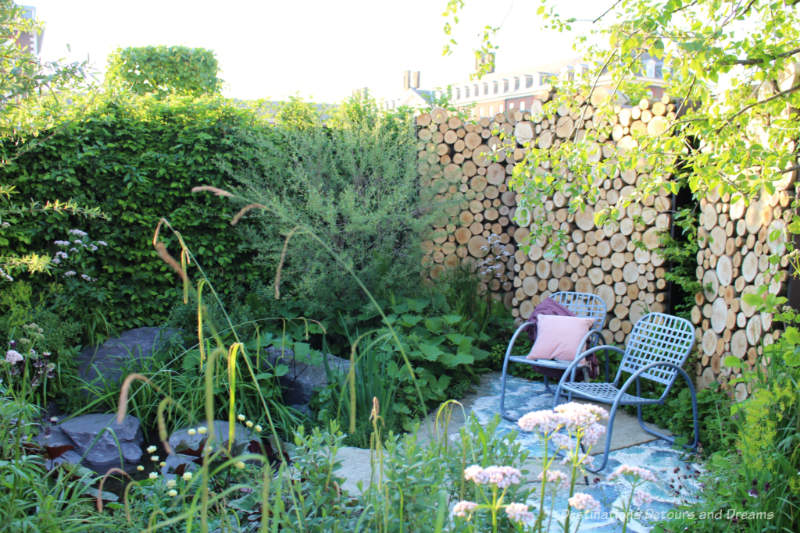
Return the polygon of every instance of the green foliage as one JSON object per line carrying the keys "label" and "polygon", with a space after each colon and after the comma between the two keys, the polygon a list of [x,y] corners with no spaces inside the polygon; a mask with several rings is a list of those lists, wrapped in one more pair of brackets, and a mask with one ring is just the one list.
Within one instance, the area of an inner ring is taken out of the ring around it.
{"label": "green foliage", "polygon": [[217,77],[219,68],[214,52],[206,49],[181,46],[148,46],[118,49],[109,55],[105,81],[106,86],[111,92],[130,93],[139,95],[152,94],[162,97],[172,94],[180,95],[203,96],[218,93],[223,82]]}
{"label": "green foliage", "polygon": [[[428,409],[450,398],[460,397],[471,386],[489,353],[478,346],[489,338],[475,331],[471,321],[464,316],[452,313],[438,315],[436,307],[430,300],[405,298],[388,305],[386,316],[400,343],[400,348],[388,327],[379,328],[352,339],[351,374],[342,375],[317,399],[319,420],[339,419],[341,425],[350,429],[349,442],[365,447],[371,429],[368,414],[373,406],[373,398],[377,398],[383,409],[383,422],[388,430],[410,429],[414,420],[427,415]],[[399,353],[400,349],[407,354],[414,371],[413,380]],[[360,322],[370,323],[376,313],[368,311],[358,317]],[[420,405],[415,379],[423,395],[424,405]],[[355,412],[351,411],[350,401],[355,392]]]}
{"label": "green foliage", "polygon": [[[800,482],[797,474],[800,470],[800,362],[796,356],[800,351],[800,334],[794,325],[788,327],[776,342],[765,347],[765,368],[757,368],[732,381],[731,386],[742,382],[753,391],[749,398],[731,407],[733,431],[730,439],[713,454],[709,461],[709,474],[705,480],[704,500],[686,510],[696,513],[722,511],[723,520],[695,522],[695,528],[702,531],[796,531],[800,523]],[[798,315],[791,310],[777,314],[776,318],[790,324],[797,324]],[[746,513],[761,510],[765,514],[742,520],[735,520],[732,513]],[[729,357],[724,364],[741,368],[742,364],[737,358]],[[776,307],[768,305],[761,310],[776,312]],[[773,302],[777,305],[785,304],[785,299],[779,298]],[[677,521],[667,526],[681,527],[682,523]]]}
{"label": "green foliage", "polygon": [[[401,293],[420,284],[420,262],[419,233],[429,227],[430,216],[420,204],[416,167],[416,145],[409,116],[380,112],[373,101],[357,99],[341,105],[324,126],[317,124],[297,128],[277,123],[273,136],[254,139],[247,130],[241,130],[235,144],[257,158],[255,164],[226,167],[239,186],[241,204],[262,207],[250,210],[239,224],[251,249],[257,254],[256,261],[263,269],[260,275],[265,280],[276,279],[281,298],[302,302],[302,315],[326,318],[326,326],[341,335],[343,331],[338,328],[338,316],[357,313],[365,306],[364,295],[353,277],[344,272],[349,269],[379,299],[392,292]],[[330,253],[316,238],[331,248]]]}
{"label": "green foliage", "polygon": [[[22,399],[9,397],[2,383],[0,383],[0,514],[3,518],[2,530],[36,533],[62,532],[67,533],[92,529],[100,531],[110,526],[106,517],[93,515],[87,502],[89,489],[95,481],[94,473],[65,463],[49,471],[45,467],[44,452],[30,444],[38,429],[39,409]],[[91,516],[91,527],[87,521]]]}
{"label": "green foliage", "polygon": [[[66,320],[78,318],[89,329],[91,316],[96,329],[137,327],[162,320],[178,297],[174,282],[175,275],[153,250],[152,235],[160,217],[167,216],[195,246],[196,254],[213,280],[218,280],[220,292],[233,299],[261,280],[262,272],[228,224],[234,208],[191,193],[192,187],[199,184],[224,185],[225,169],[255,164],[254,155],[236,147],[236,140],[245,135],[262,138],[270,136],[269,127],[255,122],[252,114],[219,100],[139,97],[102,100],[85,111],[78,111],[0,170],[0,180],[14,184],[21,198],[73,198],[81,204],[100,208],[108,217],[88,219],[66,211],[18,212],[4,231],[3,255],[22,256],[37,250],[51,257],[61,250],[55,241],[75,239],[66,234],[70,228],[80,228],[94,240],[108,243],[82,258],[87,275],[94,279],[90,284],[77,276],[65,280],[62,273],[54,278],[19,276],[33,286],[34,298],[62,297],[54,311]],[[72,285],[90,285],[92,289],[79,298]],[[167,250],[178,257],[174,238],[166,237]],[[3,142],[3,150],[16,150],[13,142]],[[59,287],[51,288],[51,278]]]}
{"label": "green foliage", "polygon": [[703,289],[702,285],[697,279],[697,254],[699,250],[697,239],[697,228],[698,218],[695,209],[684,208],[677,211],[673,216],[673,225],[680,230],[680,234],[672,236],[666,233],[661,236],[659,255],[670,264],[664,275],[664,279],[674,284],[672,296],[675,300],[671,301],[674,315],[688,319],[692,308],[695,304],[695,294]]}

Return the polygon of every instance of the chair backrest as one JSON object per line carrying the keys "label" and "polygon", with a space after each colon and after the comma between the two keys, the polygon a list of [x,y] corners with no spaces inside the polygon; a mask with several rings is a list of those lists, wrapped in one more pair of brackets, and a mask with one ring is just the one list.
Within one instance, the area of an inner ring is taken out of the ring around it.
{"label": "chair backrest", "polygon": [[568,309],[577,316],[584,317],[588,317],[594,319],[593,329],[601,329],[605,323],[607,312],[607,308],[604,300],[597,295],[589,293],[566,291],[559,291],[549,297],[558,303]]}
{"label": "chair backrest", "polygon": [[[617,377],[623,372],[633,373],[639,369],[652,363],[661,362],[671,363],[681,367],[686,360],[692,348],[695,338],[695,328],[688,320],[663,313],[654,312],[645,315],[636,322],[628,338],[624,354]],[[656,367],[642,373],[640,377],[660,383],[667,386],[666,392],[674,381],[678,372],[673,368]]]}

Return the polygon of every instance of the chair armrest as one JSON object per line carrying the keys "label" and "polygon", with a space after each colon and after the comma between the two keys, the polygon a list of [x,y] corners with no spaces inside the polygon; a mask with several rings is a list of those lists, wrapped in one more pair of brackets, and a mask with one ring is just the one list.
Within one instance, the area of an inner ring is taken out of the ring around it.
{"label": "chair armrest", "polygon": [[592,336],[597,336],[601,341],[598,345],[605,345],[606,343],[601,331],[598,329],[591,329],[582,337],[579,343],[575,356],[576,359],[581,353],[587,349],[588,343]]}
{"label": "chair armrest", "polygon": [[532,323],[526,322],[518,327],[512,336],[509,342],[504,358],[504,365],[508,360],[511,355],[512,350],[515,342],[517,338],[524,330],[533,325]]}
{"label": "chair armrest", "polygon": [[[690,384],[690,388],[694,388],[688,375],[682,367],[673,363],[665,362],[654,362],[638,369],[627,379],[619,390],[615,398],[615,402],[622,396],[630,385],[639,378],[641,374],[653,368],[660,367],[667,367],[676,369]],[[661,397],[662,399],[671,386],[671,383],[666,386],[665,390]]]}
{"label": "chair armrest", "polygon": [[559,382],[559,387],[565,383],[567,376],[570,376],[570,381],[574,380],[574,373],[579,362],[595,352],[601,350],[609,350],[616,351],[624,355],[624,350],[621,349],[615,346],[607,345],[601,345],[589,349],[576,356],[576,357],[565,370]]}

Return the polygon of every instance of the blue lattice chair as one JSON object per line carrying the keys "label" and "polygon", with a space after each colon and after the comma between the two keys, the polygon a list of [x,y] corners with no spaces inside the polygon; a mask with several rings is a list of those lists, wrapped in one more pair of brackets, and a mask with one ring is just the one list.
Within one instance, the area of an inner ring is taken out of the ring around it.
{"label": "blue lattice chair", "polygon": [[[550,298],[569,310],[578,317],[585,317],[594,319],[594,323],[589,331],[580,342],[576,355],[591,347],[606,344],[601,330],[606,320],[607,308],[603,299],[597,295],[583,292],[560,291],[553,294]],[[512,336],[505,353],[502,370],[500,408],[500,414],[504,418],[512,421],[516,420],[507,416],[505,410],[505,399],[507,372],[510,363],[519,363],[528,365],[535,370],[544,369],[566,371],[571,362],[567,361],[544,359],[527,359],[526,355],[515,356],[511,354],[517,337],[533,325],[529,321],[519,326]],[[608,358],[605,358],[605,378],[609,380],[609,365]],[[544,383],[546,391],[550,392],[548,377],[544,375]]]}
{"label": "blue lattice chair", "polygon": [[[682,368],[694,344],[695,330],[689,320],[661,313],[648,313],[636,322],[629,336],[624,350],[613,346],[595,346],[580,354],[563,374],[557,388],[554,400],[554,407],[558,404],[561,394],[566,393],[572,396],[611,405],[604,452],[600,466],[590,471],[597,472],[606,467],[615,416],[620,405],[636,405],[638,421],[643,430],[672,444],[675,438],[646,427],[641,410],[642,405],[663,404],[679,374],[685,379],[691,393],[694,439],[689,448],[696,449],[699,437],[696,393],[692,381]],[[613,381],[600,383],[575,381],[575,371],[580,360],[599,350],[612,350],[622,354],[622,361]],[[658,398],[646,398],[641,396],[640,380],[649,380],[664,388]],[[635,382],[636,395],[627,392]],[[623,374],[628,374],[627,378],[622,382]]]}

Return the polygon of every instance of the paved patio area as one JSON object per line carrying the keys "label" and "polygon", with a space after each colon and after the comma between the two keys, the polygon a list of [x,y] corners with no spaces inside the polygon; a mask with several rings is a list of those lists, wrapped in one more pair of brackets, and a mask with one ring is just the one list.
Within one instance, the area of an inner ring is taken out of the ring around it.
{"label": "paved patio area", "polygon": [[[697,478],[703,467],[692,462],[685,454],[641,430],[635,417],[619,411],[616,418],[608,464],[604,470],[588,477],[588,486],[582,477],[579,481],[575,491],[590,493],[601,505],[601,512],[585,515],[578,531],[613,532],[621,530],[621,512],[617,510],[628,497],[629,491],[624,482],[607,480],[608,475],[621,464],[644,467],[654,472],[659,480],[655,483],[649,482],[641,487],[653,497],[651,502],[634,510],[639,512],[629,523],[629,530],[637,532],[649,531],[653,522],[666,517],[681,502],[694,500],[699,493],[700,487]],[[553,395],[546,391],[542,382],[535,382],[511,376],[507,380],[506,405],[508,415],[518,417],[530,411],[552,408]],[[461,401],[467,414],[472,413],[483,423],[489,423],[499,412],[501,378],[499,373],[491,373],[483,376],[475,392]],[[346,447],[341,452],[343,470],[348,480],[343,488],[355,491],[358,480],[369,483],[369,451]],[[543,454],[542,442],[537,435],[521,431],[515,423],[503,419],[496,430],[502,433],[514,431],[518,433],[517,439],[531,454],[525,465],[531,480],[541,471],[540,460]],[[563,521],[569,490],[563,489],[556,494],[554,502],[548,496],[546,505],[553,508],[552,531],[560,531],[559,521]],[[455,409],[448,431],[450,435],[457,433],[465,421],[460,409]],[[425,422],[420,431],[420,440],[429,439],[434,429],[434,413]],[[528,502],[533,508],[538,508],[538,500]],[[603,452],[601,444],[592,453]]]}

